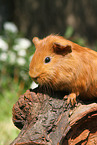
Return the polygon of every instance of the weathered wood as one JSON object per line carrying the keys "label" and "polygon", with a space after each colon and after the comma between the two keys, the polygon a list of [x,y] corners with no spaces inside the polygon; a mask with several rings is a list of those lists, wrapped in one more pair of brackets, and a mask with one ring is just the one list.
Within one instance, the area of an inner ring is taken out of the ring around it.
{"label": "weathered wood", "polygon": [[16,126],[21,129],[21,131],[17,138],[10,144],[13,145],[32,145],[36,144],[41,145],[63,145],[86,144],[90,143],[94,144],[97,143],[97,104],[95,103],[90,104],[86,105],[82,105],[81,103],[78,103],[76,107],[72,108],[71,109],[69,104],[69,106],[66,105],[66,101],[63,100],[64,93],[60,92],[52,93],[52,92],[48,94],[42,92],[38,89],[34,90],[27,90],[25,94],[20,96],[18,100],[14,106],[13,107],[13,121]]}
{"label": "weathered wood", "polygon": [[67,145],[65,144],[73,145],[77,144],[88,145],[93,145],[97,144],[97,104],[95,103],[91,103],[93,104],[85,105],[81,105],[77,107],[77,108],[73,110],[72,115],[70,117],[70,126],[71,128],[67,134],[64,138],[63,144],[61,145]]}

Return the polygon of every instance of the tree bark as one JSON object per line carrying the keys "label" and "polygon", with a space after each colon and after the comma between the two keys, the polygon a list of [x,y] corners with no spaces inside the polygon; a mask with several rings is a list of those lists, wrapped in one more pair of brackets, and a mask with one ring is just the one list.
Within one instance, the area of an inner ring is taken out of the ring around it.
{"label": "tree bark", "polygon": [[20,96],[15,105],[14,103],[13,110],[13,121],[14,123],[21,131],[17,138],[10,144],[13,145],[63,145],[88,144],[93,144],[91,145],[97,144],[97,105],[96,103],[88,104],[87,105],[79,103],[74,107],[72,108],[69,104],[69,106],[66,105],[66,101],[63,100],[64,93],[62,92],[51,92],[47,93],[38,88],[39,89],[31,90],[27,90],[25,94]]}

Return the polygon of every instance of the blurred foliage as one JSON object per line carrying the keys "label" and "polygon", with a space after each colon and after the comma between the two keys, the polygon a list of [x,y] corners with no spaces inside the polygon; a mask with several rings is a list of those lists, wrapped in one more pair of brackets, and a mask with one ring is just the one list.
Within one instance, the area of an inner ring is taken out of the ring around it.
{"label": "blurred foliage", "polygon": [[29,89],[32,82],[32,81],[29,77],[28,73],[29,69],[29,64],[32,56],[34,52],[34,47],[30,41],[22,36],[23,35],[19,33],[17,27],[12,23],[7,22],[7,23],[4,24],[4,28],[0,35],[0,126],[1,130],[0,135],[0,145],[3,145],[10,144],[14,138],[18,135],[19,131],[19,130],[15,128],[12,122],[12,110],[13,104],[17,101],[19,96],[24,93],[27,89]]}
{"label": "blurred foliage", "polygon": [[97,40],[95,46],[94,50],[97,51]]}
{"label": "blurred foliage", "polygon": [[69,26],[68,26],[64,35],[66,39],[67,38],[68,39],[73,35],[74,31],[73,27]]}
{"label": "blurred foliage", "polygon": [[73,42],[78,44],[84,47],[88,47],[96,51],[97,51],[97,40],[92,46],[88,46],[87,42],[89,42],[85,39],[87,38],[84,38],[80,37],[77,33],[76,35],[72,26],[68,26],[66,29],[64,36],[65,38],[70,40],[73,41]]}
{"label": "blurred foliage", "polygon": [[[1,94],[3,95],[6,89],[11,89],[11,85],[12,85],[12,87],[14,82],[19,83],[19,85],[21,89],[28,88],[31,83],[28,73],[29,69],[30,58],[32,55],[34,51],[34,46],[32,46],[31,42],[27,39],[26,38],[22,38],[22,35],[17,32],[18,31],[14,32],[13,31],[6,28],[2,33],[0,37],[0,43],[1,41],[0,48],[0,72],[1,76],[0,85],[1,86],[0,89]],[[12,24],[10,24],[10,27],[12,27]],[[12,89],[14,89],[13,87]]]}
{"label": "blurred foliage", "polygon": [[72,26],[68,26],[65,32],[64,37],[71,40],[76,43],[82,46],[85,46],[86,42],[86,40],[78,36],[74,35],[74,30]]}
{"label": "blurred foliage", "polygon": [[4,95],[3,97],[1,93],[0,96],[0,100],[1,98],[0,103],[0,130],[1,128],[0,135],[0,145],[7,145],[11,143],[13,139],[14,140],[16,138],[20,131],[13,125],[12,120],[12,110],[13,104],[17,101],[18,97],[17,91],[19,90],[19,85],[14,83],[13,84],[13,88],[11,90],[7,89],[6,88],[3,94]]}

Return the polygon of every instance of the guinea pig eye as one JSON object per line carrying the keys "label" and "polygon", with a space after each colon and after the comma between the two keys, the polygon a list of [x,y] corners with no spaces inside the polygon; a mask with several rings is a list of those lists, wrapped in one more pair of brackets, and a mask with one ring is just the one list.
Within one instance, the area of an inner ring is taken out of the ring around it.
{"label": "guinea pig eye", "polygon": [[46,57],[45,59],[45,63],[49,63],[51,59],[50,57]]}

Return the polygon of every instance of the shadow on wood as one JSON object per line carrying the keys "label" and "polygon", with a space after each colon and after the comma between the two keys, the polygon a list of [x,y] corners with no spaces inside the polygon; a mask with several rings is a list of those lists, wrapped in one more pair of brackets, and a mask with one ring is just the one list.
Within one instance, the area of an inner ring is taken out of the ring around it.
{"label": "shadow on wood", "polygon": [[91,145],[97,144],[97,105],[96,103],[92,103],[87,105],[82,105],[82,103],[78,103],[74,108],[70,108],[72,107],[66,105],[66,101],[63,100],[64,93],[60,92],[50,93],[49,94],[43,93],[40,89],[37,89],[33,90],[27,90],[25,94],[20,96],[15,105],[14,103],[13,110],[13,121],[14,123],[21,131],[17,138],[10,144],[13,145],[68,145],[93,144]]}

